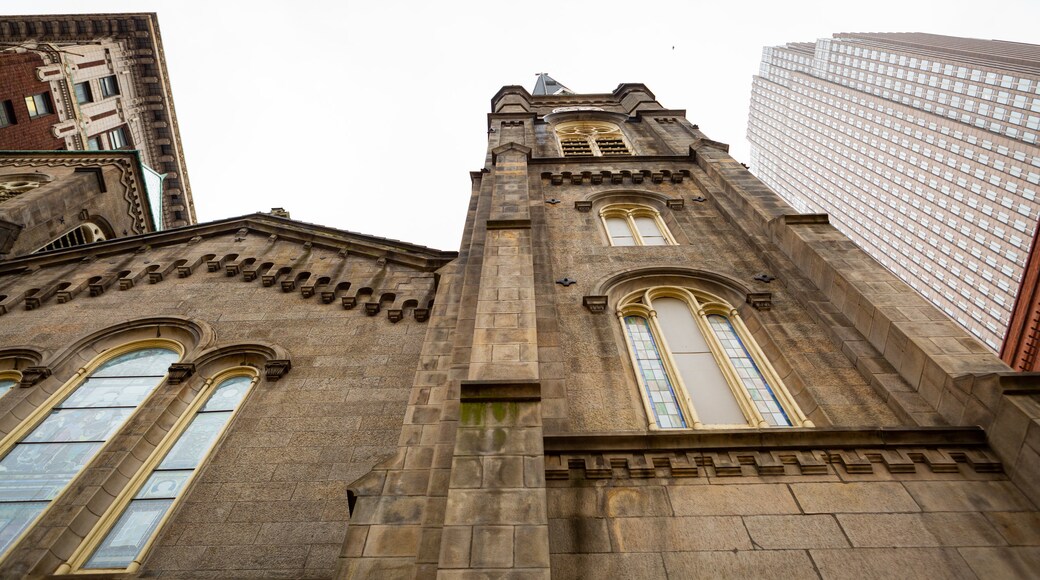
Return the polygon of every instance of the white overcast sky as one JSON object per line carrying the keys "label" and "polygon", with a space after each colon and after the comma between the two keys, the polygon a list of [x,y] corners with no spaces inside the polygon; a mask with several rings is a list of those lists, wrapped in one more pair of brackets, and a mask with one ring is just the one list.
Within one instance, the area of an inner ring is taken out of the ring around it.
{"label": "white overcast sky", "polygon": [[913,0],[721,2],[506,1],[494,2],[293,1],[147,0],[1,0],[0,14],[136,12],[158,12],[190,181],[200,222],[285,206],[294,219],[451,250],[458,248],[470,190],[469,172],[481,168],[486,148],[486,117],[493,94],[503,85],[520,84],[531,90],[537,72],[546,72],[576,92],[609,92],[621,82],[645,82],[665,107],[680,109],[711,138],[731,144],[731,155],[745,163],[748,155],[745,133],[751,80],[758,69],[762,47],[827,37],[836,32],[923,32],[1040,44],[1040,0],[918,1]]}

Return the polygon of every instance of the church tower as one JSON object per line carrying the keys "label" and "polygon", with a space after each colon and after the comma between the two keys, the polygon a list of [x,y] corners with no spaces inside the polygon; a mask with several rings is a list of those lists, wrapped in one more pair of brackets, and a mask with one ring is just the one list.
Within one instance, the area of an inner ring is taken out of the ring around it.
{"label": "church tower", "polygon": [[881,574],[897,565],[908,575],[957,575],[994,554],[953,557],[942,551],[891,550],[878,555],[861,547],[894,545],[886,534],[907,525],[890,512],[912,512],[909,546],[1003,545],[985,501],[1031,512],[1038,489],[1018,455],[1030,448],[1018,434],[1005,442],[978,426],[1000,431],[1000,412],[1031,416],[1007,394],[1014,376],[1001,361],[834,229],[823,214],[798,214],[677,110],[666,109],[643,84],[622,84],[608,94],[577,94],[541,73],[533,94],[518,86],[505,86],[492,98],[485,163],[472,177],[471,204],[459,258],[444,271],[397,454],[351,487],[352,515],[340,576],[358,579],[388,573],[426,578],[581,578],[593,573],[602,577],[840,576],[849,564]]}

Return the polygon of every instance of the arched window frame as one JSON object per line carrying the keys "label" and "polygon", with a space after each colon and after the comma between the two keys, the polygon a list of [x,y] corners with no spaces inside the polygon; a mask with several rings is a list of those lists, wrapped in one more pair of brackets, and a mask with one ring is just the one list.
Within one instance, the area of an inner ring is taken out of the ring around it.
{"label": "arched window frame", "polygon": [[[59,567],[55,574],[85,574],[134,573],[138,571],[154,545],[155,540],[185,497],[205,464],[211,457],[250,394],[261,378],[257,369],[250,366],[237,366],[218,372],[212,377],[206,379],[190,405],[182,414],[112,503],[66,562]],[[113,528],[144,484],[173,448],[218,387],[224,382],[238,377],[248,377],[251,381],[240,401],[209,446],[200,458],[198,464],[129,566],[125,568],[83,568]]]}
{"label": "arched window frame", "polygon": [[649,206],[627,203],[616,203],[604,206],[599,212],[602,225],[611,246],[615,246],[608,224],[608,219],[615,218],[625,219],[636,246],[645,246],[644,238],[640,233],[635,220],[639,217],[649,218],[653,220],[666,243],[663,245],[678,245],[663,219],[659,211]]}
{"label": "arched window frame", "polygon": [[[577,156],[592,156],[596,157],[609,156],[632,156],[634,150],[621,128],[615,123],[597,120],[577,120],[560,122],[554,126],[554,131],[562,156],[566,157]],[[573,148],[564,145],[568,142],[583,142],[587,148],[587,153],[574,153],[568,154],[568,150]],[[619,140],[623,146],[623,150],[602,147],[604,140]]]}
{"label": "arched window frame", "polygon": [[[680,408],[686,420],[687,428],[700,429],[755,428],[772,428],[755,406],[741,379],[707,320],[710,315],[721,315],[728,320],[744,347],[770,387],[777,401],[787,415],[793,427],[814,427],[813,423],[803,413],[744,324],[737,310],[724,300],[707,292],[678,287],[654,287],[635,291],[627,295],[620,301],[616,313],[621,325],[627,351],[633,366],[650,430],[673,430],[659,427],[649,397],[646,383],[634,354],[635,350],[625,324],[625,316],[641,316],[647,321]],[[654,299],[664,297],[674,298],[684,302],[689,309],[738,406],[746,419],[746,424],[720,425],[706,425],[701,422],[690,398],[690,390],[685,384],[672,356],[655,311],[652,307]]]}
{"label": "arched window frame", "polygon": [[[122,355],[139,350],[154,348],[168,349],[177,353],[179,361],[183,359],[186,349],[180,342],[162,338],[155,338],[129,342],[106,350],[96,355],[85,365],[80,368],[10,432],[0,438],[0,459],[5,458],[16,446],[48,417],[57,405],[64,401],[104,364]],[[60,501],[72,485],[108,447],[125,425],[129,424],[165,382],[169,374],[165,371],[162,377],[151,391],[123,421],[121,425],[81,468],[49,502],[47,506],[20,532],[0,555],[0,563],[16,548],[22,540]]]}

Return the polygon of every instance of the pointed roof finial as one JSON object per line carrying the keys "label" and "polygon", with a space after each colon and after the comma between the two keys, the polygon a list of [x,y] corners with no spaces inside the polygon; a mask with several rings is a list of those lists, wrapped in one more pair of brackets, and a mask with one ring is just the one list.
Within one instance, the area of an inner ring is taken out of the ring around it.
{"label": "pointed roof finial", "polygon": [[536,96],[556,95],[561,94],[574,94],[570,89],[555,80],[546,73],[537,73],[538,78],[531,95]]}

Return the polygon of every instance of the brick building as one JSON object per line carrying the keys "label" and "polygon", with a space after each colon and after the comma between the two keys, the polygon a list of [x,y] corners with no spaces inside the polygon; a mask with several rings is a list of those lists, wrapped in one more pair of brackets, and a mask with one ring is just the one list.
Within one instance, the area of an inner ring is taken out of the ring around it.
{"label": "brick building", "polygon": [[469,578],[886,577],[1029,577],[1040,560],[1038,387],[1036,376],[1011,372],[995,355],[829,225],[827,215],[797,213],[684,117],[684,111],[667,109],[641,84],[621,84],[611,93],[587,94],[505,87],[492,97],[486,165],[472,174],[469,213],[459,253],[446,252],[261,214],[17,257],[0,264],[0,445],[1,576],[212,578]]}
{"label": "brick building", "polygon": [[144,166],[158,183],[156,230],[195,223],[195,216],[156,14],[138,14],[96,14],[25,16],[4,16],[0,21],[0,150],[139,150]]}

